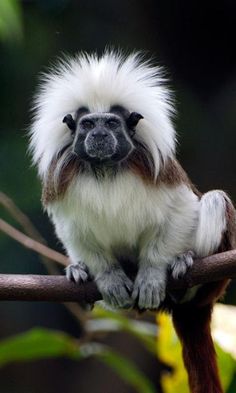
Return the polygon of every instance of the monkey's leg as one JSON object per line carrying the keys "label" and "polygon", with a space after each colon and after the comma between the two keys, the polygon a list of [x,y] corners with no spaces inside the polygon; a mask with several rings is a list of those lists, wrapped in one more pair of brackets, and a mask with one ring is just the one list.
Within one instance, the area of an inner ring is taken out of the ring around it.
{"label": "monkey's leg", "polygon": [[[172,219],[167,221],[161,230],[153,231],[149,234],[145,234],[144,244],[139,257],[139,270],[134,283],[134,289],[131,297],[137,302],[140,309],[157,309],[166,296],[166,286],[168,270],[172,267],[173,275],[178,276],[185,273],[188,268],[192,263],[192,252],[182,253],[187,249],[191,249],[192,245],[190,230],[196,214],[192,214],[192,208],[190,204],[190,213],[184,214],[181,209],[173,212]],[[183,226],[183,216],[188,225]],[[196,210],[194,205],[194,211]]]}
{"label": "monkey's leg", "polygon": [[199,257],[204,257],[217,251],[221,242],[222,242],[223,236],[227,228],[227,204],[232,205],[227,195],[222,191],[214,190],[204,194],[199,202],[199,206],[198,225],[197,224],[195,239],[193,245],[194,252],[190,251],[179,255],[175,257],[171,266],[172,274],[173,278],[177,278],[184,275],[193,262],[193,258],[194,254]]}
{"label": "monkey's leg", "polygon": [[157,309],[165,297],[166,291],[167,272],[168,266],[167,258],[160,254],[159,250],[160,248],[160,243],[162,243],[162,236],[159,237],[159,244],[155,232],[149,239],[146,244],[142,249],[139,258],[139,268],[134,284],[134,288],[132,294],[132,298],[140,309]]}
{"label": "monkey's leg", "polygon": [[[95,255],[94,256],[90,255],[87,262],[91,269],[88,269],[87,265],[83,262],[73,263],[69,265],[66,269],[66,275],[68,279],[78,283],[84,282],[90,279],[90,270],[98,287],[98,288],[102,295],[103,299],[106,303],[112,307],[119,308],[127,308],[132,306],[133,302],[131,298],[131,294],[133,286],[132,281],[128,278],[124,272],[117,263],[113,262],[113,263],[109,265],[105,258],[101,256]],[[93,271],[93,263],[89,264],[90,257],[93,262],[94,262],[96,258],[96,271]]]}

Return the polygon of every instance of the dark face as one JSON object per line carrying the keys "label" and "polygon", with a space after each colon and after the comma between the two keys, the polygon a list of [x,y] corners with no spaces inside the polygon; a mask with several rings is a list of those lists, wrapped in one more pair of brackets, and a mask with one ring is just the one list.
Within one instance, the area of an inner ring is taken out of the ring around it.
{"label": "dark face", "polygon": [[71,130],[74,138],[73,145],[73,150],[78,156],[80,158],[86,161],[97,164],[102,163],[116,163],[124,160],[127,158],[134,148],[132,140],[134,133],[134,128],[142,117],[142,116],[134,112],[131,114],[122,108],[122,112],[119,107],[114,107],[113,111],[106,113],[90,113],[86,111],[78,113],[76,121],[74,121],[71,115],[67,115],[63,120]]}
{"label": "dark face", "polygon": [[118,161],[122,160],[129,155],[133,148],[133,144],[128,134],[127,133],[125,125],[122,119],[117,115],[110,113],[94,113],[92,114],[88,114],[81,117],[78,122],[74,144],[74,150],[78,155],[80,157],[88,161],[94,161],[98,162],[105,161],[107,162],[112,161]]}

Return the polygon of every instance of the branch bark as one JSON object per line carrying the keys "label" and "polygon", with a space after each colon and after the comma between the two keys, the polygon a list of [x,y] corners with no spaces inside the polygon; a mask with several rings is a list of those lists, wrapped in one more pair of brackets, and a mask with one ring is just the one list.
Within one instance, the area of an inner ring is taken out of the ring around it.
{"label": "branch bark", "polygon": [[[103,299],[97,288],[95,282],[88,282],[84,284],[78,285],[68,281],[65,276],[56,276],[50,275],[46,276],[36,275],[10,275],[2,274],[0,277],[0,300],[46,301],[63,302],[77,302],[81,304],[91,303]],[[196,285],[216,281],[223,279],[232,279],[236,278],[236,250],[231,250],[223,253],[217,254],[201,259],[196,260],[191,268],[183,278],[176,280],[169,278],[167,287],[171,290],[185,288],[190,288]]]}

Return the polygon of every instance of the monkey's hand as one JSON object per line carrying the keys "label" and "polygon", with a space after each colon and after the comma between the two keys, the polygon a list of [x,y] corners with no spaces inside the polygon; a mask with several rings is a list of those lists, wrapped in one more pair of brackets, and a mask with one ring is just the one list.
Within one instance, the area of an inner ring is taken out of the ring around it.
{"label": "monkey's hand", "polygon": [[184,276],[184,275],[191,266],[192,266],[193,262],[194,253],[192,251],[188,251],[188,252],[181,254],[175,257],[171,265],[171,273],[174,279],[177,279]]}
{"label": "monkey's hand", "polygon": [[87,266],[82,262],[81,261],[79,262],[73,265],[73,263],[67,266],[65,270],[67,279],[76,283],[80,283],[88,281],[90,277],[89,274]]}
{"label": "monkey's hand", "polygon": [[137,304],[140,309],[157,309],[162,301],[164,300],[166,293],[166,268],[163,269],[159,267],[155,267],[151,266],[147,267],[144,266],[140,268],[134,283],[134,289],[132,294],[132,298]]}
{"label": "monkey's hand", "polygon": [[101,293],[104,301],[109,305],[116,308],[129,308],[134,304],[131,298],[131,294],[133,287],[133,283],[119,267],[111,267],[110,269],[105,271],[102,273],[98,274],[95,280],[99,290]]}

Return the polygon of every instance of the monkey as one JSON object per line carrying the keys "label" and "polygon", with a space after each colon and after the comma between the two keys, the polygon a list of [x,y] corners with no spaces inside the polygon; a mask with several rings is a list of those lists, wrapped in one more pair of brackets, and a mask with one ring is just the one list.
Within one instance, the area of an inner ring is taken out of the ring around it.
{"label": "monkey", "polygon": [[141,310],[166,310],[172,314],[173,322],[183,347],[183,356],[188,375],[191,393],[223,393],[218,373],[214,348],[210,330],[210,322],[213,305],[224,292],[228,284],[228,279],[199,286],[180,294],[169,293],[166,284],[169,273],[176,279],[184,275],[191,266],[195,257],[201,258],[217,252],[229,250],[235,247],[235,212],[233,204],[227,194],[219,189],[202,194],[194,186],[176,158],[176,133],[173,125],[174,103],[161,69],[143,58],[138,52],[127,56],[113,51],[107,51],[101,56],[84,53],[61,61],[53,70],[44,76],[34,103],[34,116],[30,133],[30,150],[42,183],[42,203],[54,225],[57,236],[61,241],[71,262],[66,269],[67,278],[79,284],[91,279],[95,281],[105,303],[114,308],[123,309],[135,307]]}

